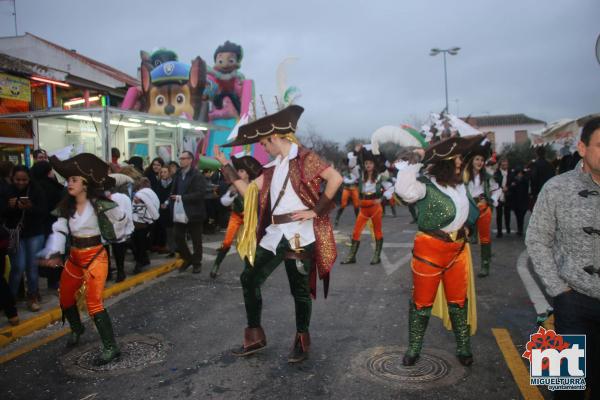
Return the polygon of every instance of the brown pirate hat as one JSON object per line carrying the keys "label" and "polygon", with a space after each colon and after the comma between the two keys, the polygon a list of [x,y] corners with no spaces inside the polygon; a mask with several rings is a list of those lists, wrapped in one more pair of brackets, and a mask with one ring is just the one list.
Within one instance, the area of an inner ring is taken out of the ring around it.
{"label": "brown pirate hat", "polygon": [[234,166],[236,170],[243,169],[248,173],[250,180],[254,180],[255,179],[262,174],[262,166],[258,160],[251,156],[246,155],[241,157],[233,156],[231,159]]}
{"label": "brown pirate hat", "polygon": [[291,105],[273,114],[261,118],[239,127],[238,134],[235,140],[220,147],[230,147],[255,143],[261,139],[276,134],[282,134],[295,133],[298,121],[304,109],[300,106],[296,105]]}
{"label": "brown pirate hat", "polygon": [[432,145],[427,148],[422,163],[425,164],[433,164],[442,161],[454,158],[460,155],[465,156],[467,155],[485,139],[485,135],[474,135],[476,136],[457,137],[453,137],[443,140]]}
{"label": "brown pirate hat", "polygon": [[98,188],[109,189],[115,186],[116,180],[108,175],[109,169],[108,164],[93,154],[89,153],[81,153],[69,159],[62,161],[55,156],[50,157],[49,161],[56,172],[64,178],[67,179],[72,176],[80,176],[86,179],[88,185],[93,186]]}

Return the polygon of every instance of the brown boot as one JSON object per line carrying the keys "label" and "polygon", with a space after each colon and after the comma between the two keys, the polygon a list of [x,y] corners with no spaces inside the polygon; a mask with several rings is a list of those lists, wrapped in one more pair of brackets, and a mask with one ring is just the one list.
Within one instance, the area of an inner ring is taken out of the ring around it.
{"label": "brown boot", "polygon": [[310,345],[310,335],[308,331],[303,333],[297,333],[295,337],[293,347],[288,357],[288,363],[298,363],[303,361],[308,358],[308,356]]}
{"label": "brown boot", "polygon": [[245,328],[243,345],[240,348],[232,350],[233,355],[237,356],[242,357],[248,356],[261,350],[265,348],[267,344],[266,337],[264,331],[262,327],[253,328]]}

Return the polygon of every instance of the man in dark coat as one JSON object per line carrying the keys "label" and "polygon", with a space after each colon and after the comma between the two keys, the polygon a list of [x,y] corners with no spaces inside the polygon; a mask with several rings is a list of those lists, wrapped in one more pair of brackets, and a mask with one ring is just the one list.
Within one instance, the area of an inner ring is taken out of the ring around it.
{"label": "man in dark coat", "polygon": [[[173,179],[170,206],[172,216],[174,207],[176,202],[181,201],[187,217],[188,221],[187,223],[174,222],[174,233],[176,246],[181,258],[184,260],[184,264],[180,267],[180,272],[184,271],[191,265],[193,265],[193,273],[200,273],[202,261],[202,229],[206,214],[204,199],[206,188],[206,183],[205,179],[200,172],[192,168],[194,156],[190,151],[183,151],[179,159],[181,167]],[[188,231],[192,239],[193,247],[193,254],[190,252],[186,242],[186,235]]]}
{"label": "man in dark coat", "polygon": [[499,187],[502,191],[496,209],[497,238],[503,237],[502,226],[503,217],[506,228],[506,233],[510,234],[511,230],[510,225],[511,212],[510,205],[510,194],[509,190],[515,174],[509,168],[508,159],[504,158],[500,160],[499,166],[493,176]]}
{"label": "man in dark coat", "polygon": [[546,159],[546,150],[544,146],[536,147],[536,152],[537,158],[533,164],[531,170],[531,191],[534,199],[536,199],[544,184],[551,178],[555,176],[555,170],[552,166]]}

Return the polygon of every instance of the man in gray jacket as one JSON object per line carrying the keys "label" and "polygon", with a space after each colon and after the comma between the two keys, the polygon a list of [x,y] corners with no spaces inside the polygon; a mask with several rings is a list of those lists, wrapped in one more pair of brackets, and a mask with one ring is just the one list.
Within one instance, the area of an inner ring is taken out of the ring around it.
{"label": "man in gray jacket", "polygon": [[[583,127],[578,149],[582,159],[575,169],[550,179],[542,188],[532,214],[526,237],[526,244],[536,272],[543,283],[549,296],[554,298],[555,326],[558,334],[586,334],[586,379],[588,390],[594,391],[589,398],[600,398],[600,204],[600,118],[593,118]],[[584,398],[584,391],[561,392],[556,390],[554,399],[575,398]]]}

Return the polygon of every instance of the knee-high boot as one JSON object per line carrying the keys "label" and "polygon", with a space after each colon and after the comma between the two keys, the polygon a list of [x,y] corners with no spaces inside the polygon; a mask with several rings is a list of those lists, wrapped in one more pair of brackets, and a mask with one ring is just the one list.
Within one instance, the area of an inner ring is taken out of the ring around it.
{"label": "knee-high boot", "polygon": [[451,322],[456,341],[456,354],[459,361],[462,365],[469,366],[473,363],[473,358],[470,345],[470,327],[467,322],[468,304],[466,300],[463,307],[450,303],[448,305]]}
{"label": "knee-high boot", "polygon": [[337,212],[336,215],[335,219],[334,226],[337,227],[339,223],[339,221],[344,210],[344,208],[340,207]]}
{"label": "knee-high boot", "polygon": [[111,320],[106,310],[104,310],[92,316],[103,345],[103,349],[101,355],[95,362],[99,365],[106,364],[119,357],[121,353],[114,336]]}
{"label": "knee-high boot", "polygon": [[374,254],[371,261],[370,262],[371,265],[380,264],[381,262],[381,257],[380,259],[383,243],[383,239],[384,238],[376,240],[376,241]]}
{"label": "knee-high boot", "polygon": [[216,278],[217,277],[220,266],[220,265],[229,251],[230,247],[222,247],[217,250],[217,255],[211,271],[210,273],[210,277],[212,278]]}
{"label": "knee-high boot", "polygon": [[489,271],[491,262],[491,244],[482,244],[480,245],[481,257],[481,270],[479,274],[477,275],[480,277],[485,277],[489,275]]}
{"label": "knee-high boot", "polygon": [[80,336],[84,333],[85,330],[80,318],[79,311],[76,304],[70,307],[62,310],[63,318],[67,320],[71,329],[71,333],[67,341],[67,346],[71,347],[77,345],[79,341]]}
{"label": "knee-high boot", "polygon": [[403,365],[408,366],[414,365],[419,358],[423,343],[423,341],[427,326],[431,315],[432,307],[425,307],[419,310],[417,309],[415,304],[411,301],[409,303],[409,322],[408,326],[409,332],[409,343],[408,348],[403,358]]}
{"label": "knee-high boot", "polygon": [[347,257],[344,261],[341,262],[341,264],[352,264],[356,263],[356,256],[360,243],[360,241],[356,240],[352,240],[352,243],[349,255]]}

